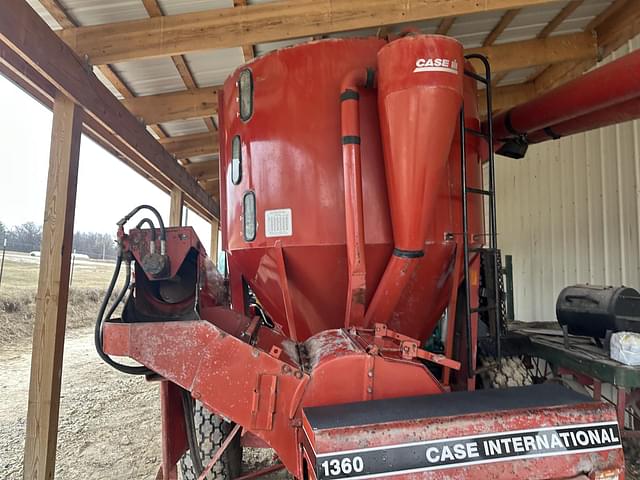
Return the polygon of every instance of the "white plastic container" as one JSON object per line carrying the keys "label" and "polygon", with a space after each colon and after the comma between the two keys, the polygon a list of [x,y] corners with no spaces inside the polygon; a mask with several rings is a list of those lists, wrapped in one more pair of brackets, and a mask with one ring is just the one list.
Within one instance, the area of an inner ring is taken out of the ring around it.
{"label": "white plastic container", "polygon": [[640,334],[631,332],[618,332],[611,335],[610,354],[612,359],[624,364],[634,366],[640,366]]}

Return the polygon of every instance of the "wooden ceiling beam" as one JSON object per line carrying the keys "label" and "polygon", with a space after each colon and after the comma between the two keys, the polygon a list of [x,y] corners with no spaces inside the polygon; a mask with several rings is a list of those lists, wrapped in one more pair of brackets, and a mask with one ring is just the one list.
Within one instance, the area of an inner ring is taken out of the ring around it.
{"label": "wooden ceiling beam", "polygon": [[[247,62],[254,59],[256,55],[255,54],[255,46],[250,44],[242,45],[242,50],[243,54],[244,62]],[[245,7],[248,5],[247,0],[234,0],[234,7]]]}
{"label": "wooden ceiling beam", "polygon": [[214,217],[219,218],[219,204],[211,198],[165,150],[127,110],[86,66],[68,46],[64,44],[50,28],[24,0],[4,0],[0,4],[0,41],[56,88],[83,108],[86,117],[90,117],[99,125],[138,156],[134,161],[139,162],[151,176],[163,177],[168,182],[178,187],[195,203],[199,205],[209,218]]}
{"label": "wooden ceiling beam", "polygon": [[284,0],[241,7],[235,7],[76,28],[63,30],[60,35],[82,57],[87,56],[92,64],[112,63],[134,59],[178,55],[190,52],[224,48],[311,36],[315,35],[456,16],[474,13],[519,8],[550,3],[555,0],[483,0],[480,7],[476,1],[462,0],[368,0],[365,9],[360,1],[346,0]]}
{"label": "wooden ceiling beam", "polygon": [[57,0],[39,0],[40,3],[49,13],[63,29],[70,28],[75,28],[76,26],[75,22],[70,18],[64,9]]}
{"label": "wooden ceiling beam", "polygon": [[205,182],[203,182],[203,188],[210,194],[216,198],[219,194],[219,180],[217,179],[213,179],[213,180]]}
{"label": "wooden ceiling beam", "polygon": [[[492,108],[494,112],[512,107],[513,106],[528,101],[536,95],[536,90],[533,82],[497,87],[492,90]],[[486,97],[483,89],[478,96],[478,111],[482,113],[486,111]]]}
{"label": "wooden ceiling beam", "polygon": [[218,87],[208,87],[167,93],[130,98],[122,100],[123,105],[135,116],[147,124],[161,123],[176,120],[181,120],[211,116],[217,112],[218,104]]}
{"label": "wooden ceiling beam", "polygon": [[588,25],[588,29],[592,29],[596,34],[598,39],[599,56],[592,59],[586,59],[576,62],[568,62],[552,65],[539,75],[534,81],[539,92],[543,92],[575,78],[593,66],[602,58],[608,55],[640,33],[640,2],[636,0],[616,0],[609,8],[604,11]]}
{"label": "wooden ceiling beam", "polygon": [[[594,35],[585,33],[578,33],[556,36],[545,39],[534,39],[466,50],[465,53],[479,53],[485,55],[490,60],[493,74],[532,66],[563,62],[570,60],[595,59],[598,53],[597,46],[597,41]],[[476,65],[479,71],[483,71],[479,61]]]}
{"label": "wooden ceiling beam", "polygon": [[[483,42],[483,46],[487,47],[493,44],[515,18],[522,9],[514,9],[506,11],[500,20],[488,35]],[[508,73],[508,71],[501,71],[492,76],[492,85],[497,85]]]}
{"label": "wooden ceiling beam", "polygon": [[[565,20],[580,6],[584,3],[584,0],[572,0],[539,32],[536,38],[548,38],[559,25]],[[528,77],[527,81],[532,81],[550,65],[543,65],[538,68]],[[588,33],[592,29],[586,29]]]}
{"label": "wooden ceiling beam", "polygon": [[[40,3],[49,13],[63,29],[77,27],[76,23],[69,15],[57,0],[39,0]],[[109,64],[95,66],[99,71],[124,98],[130,98],[135,96],[125,83],[113,69]],[[148,125],[148,128],[159,138],[166,137],[166,134],[160,125]],[[156,1],[154,0],[143,0],[146,1]]]}
{"label": "wooden ceiling beam", "polygon": [[[186,87],[191,90],[198,88],[198,85],[183,55],[172,55],[171,59]],[[143,0],[143,4],[150,17],[159,17],[164,15],[164,13],[156,0]],[[205,124],[209,131],[213,132],[217,131],[217,127],[211,117],[205,117],[204,120]]]}
{"label": "wooden ceiling beam", "polygon": [[183,159],[195,156],[218,153],[219,147],[217,132],[206,132],[172,137],[166,138],[159,141],[169,153],[173,155],[178,159]]}
{"label": "wooden ceiling beam", "polygon": [[[496,88],[493,92],[493,106],[495,111],[512,107],[525,102],[545,92],[577,77],[587,70],[595,65],[599,57],[573,62],[559,63],[551,66],[534,80],[521,84]],[[629,40],[640,34],[640,3],[635,0],[616,2],[591,23],[589,28],[595,30],[598,40],[599,53],[604,54],[609,54]],[[482,94],[479,98],[483,109],[484,101]]]}
{"label": "wooden ceiling beam", "polygon": [[197,162],[192,163],[185,167],[192,176],[198,180],[202,181],[217,180],[219,176],[219,163],[216,159],[211,161]]}
{"label": "wooden ceiling beam", "polygon": [[[481,53],[487,56],[491,62],[493,74],[531,66],[563,61],[595,58],[597,54],[596,39],[590,34],[569,34],[541,40],[532,40],[496,45],[467,50],[466,53]],[[123,103],[132,114],[147,124],[153,124],[176,120],[209,117],[217,112],[218,104],[217,92],[220,87],[210,87],[123,99]],[[521,55],[524,50],[528,55]]]}
{"label": "wooden ceiling beam", "polygon": [[441,35],[446,35],[450,32],[449,31],[455,22],[457,18],[455,17],[447,17],[442,19],[436,31],[436,34]]}
{"label": "wooden ceiling beam", "polygon": [[499,37],[509,25],[518,14],[520,11],[520,9],[512,9],[504,13],[500,20],[492,30],[487,36],[483,42],[483,46],[486,47],[492,45]]}

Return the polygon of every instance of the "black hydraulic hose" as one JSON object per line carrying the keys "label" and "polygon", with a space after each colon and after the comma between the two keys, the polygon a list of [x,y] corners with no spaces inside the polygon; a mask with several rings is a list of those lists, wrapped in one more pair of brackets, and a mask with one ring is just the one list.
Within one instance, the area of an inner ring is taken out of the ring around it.
{"label": "black hydraulic hose", "polygon": [[145,217],[136,225],[136,229],[140,229],[144,224],[148,224],[151,231],[151,236],[153,242],[154,240],[154,243],[156,239],[156,235],[155,226],[151,219],[147,217]]}
{"label": "black hydraulic hose", "polygon": [[181,388],[182,403],[187,441],[192,464],[196,477],[200,477],[204,469],[197,442],[194,421],[194,410],[193,399],[188,391]]}
{"label": "black hydraulic hose", "polygon": [[148,224],[150,228],[151,232],[151,239],[149,247],[149,253],[155,253],[156,241],[156,235],[155,226],[151,219],[145,217],[136,225],[136,229],[140,229],[144,224]]}
{"label": "black hydraulic hose", "polygon": [[137,213],[142,209],[146,209],[152,212],[158,221],[159,226],[160,230],[160,254],[165,256],[166,250],[166,231],[164,223],[160,214],[157,209],[149,205],[144,204],[136,207],[124,217],[116,223],[118,226],[122,226],[128,221]]}
{"label": "black hydraulic hose", "polygon": [[[94,335],[94,341],[97,353],[104,362],[121,372],[134,375],[146,375],[154,372],[143,366],[132,366],[121,364],[115,361],[104,352],[102,344],[103,342],[102,330],[105,319],[104,315],[118,278],[123,260],[121,251],[117,256],[116,264],[113,275],[104,298],[101,305],[95,326]],[[119,294],[117,299],[110,309],[106,318],[109,319],[117,307],[124,297],[130,283],[130,275],[128,273],[125,285]],[[130,265],[127,265],[127,270],[130,274]]]}

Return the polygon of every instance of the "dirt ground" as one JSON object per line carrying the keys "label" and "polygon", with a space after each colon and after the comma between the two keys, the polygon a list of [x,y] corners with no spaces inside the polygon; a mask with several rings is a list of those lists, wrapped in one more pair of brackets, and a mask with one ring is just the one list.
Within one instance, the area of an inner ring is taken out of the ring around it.
{"label": "dirt ground", "polygon": [[[66,339],[62,385],[56,478],[63,480],[154,480],[161,459],[158,390],[158,385],[117,372],[100,361],[94,350],[91,330],[86,328],[69,332]],[[30,362],[30,348],[28,342],[21,342],[15,346],[0,348],[0,364],[2,368],[0,379],[0,479],[5,480],[22,480],[22,462]],[[267,450],[254,450],[245,453],[245,467],[249,470],[270,464],[273,455]],[[291,478],[282,471],[265,478],[273,480]]]}

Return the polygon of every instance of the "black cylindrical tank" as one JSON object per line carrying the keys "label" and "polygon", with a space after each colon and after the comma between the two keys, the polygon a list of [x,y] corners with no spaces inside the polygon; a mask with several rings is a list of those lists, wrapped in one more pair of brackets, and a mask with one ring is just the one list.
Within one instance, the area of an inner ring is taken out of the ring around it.
{"label": "black cylindrical tank", "polygon": [[567,326],[569,334],[587,336],[597,338],[604,338],[607,331],[625,331],[640,332],[640,293],[632,288],[621,286],[572,285],[564,288],[560,293],[556,305],[556,315],[561,326]]}

